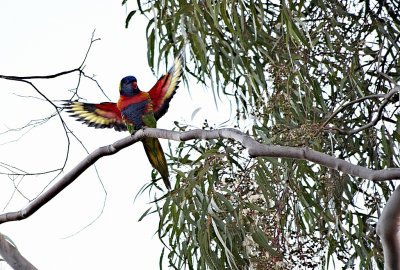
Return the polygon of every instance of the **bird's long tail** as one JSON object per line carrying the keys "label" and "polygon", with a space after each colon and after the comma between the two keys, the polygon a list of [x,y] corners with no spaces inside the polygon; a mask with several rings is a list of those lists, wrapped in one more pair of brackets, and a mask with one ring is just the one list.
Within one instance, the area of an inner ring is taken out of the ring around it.
{"label": "bird's long tail", "polygon": [[163,150],[158,139],[154,138],[144,138],[142,141],[145,151],[149,160],[151,164],[161,175],[165,185],[169,190],[171,187],[169,179],[169,174],[167,164]]}

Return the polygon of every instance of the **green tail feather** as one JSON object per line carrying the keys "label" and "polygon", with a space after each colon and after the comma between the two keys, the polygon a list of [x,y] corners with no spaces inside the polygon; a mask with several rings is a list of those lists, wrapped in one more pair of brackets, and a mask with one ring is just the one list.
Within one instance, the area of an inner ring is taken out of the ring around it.
{"label": "green tail feather", "polygon": [[167,164],[163,150],[158,139],[154,138],[144,138],[142,141],[145,151],[149,160],[152,165],[161,175],[163,179],[165,185],[169,190],[171,187],[169,179],[169,174]]}

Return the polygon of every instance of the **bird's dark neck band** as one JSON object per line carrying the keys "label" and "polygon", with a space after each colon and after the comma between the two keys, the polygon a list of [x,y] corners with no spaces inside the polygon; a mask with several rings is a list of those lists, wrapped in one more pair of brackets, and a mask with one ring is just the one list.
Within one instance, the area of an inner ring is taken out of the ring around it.
{"label": "bird's dark neck band", "polygon": [[122,89],[120,93],[120,94],[128,97],[132,97],[140,93],[140,92],[139,88],[135,88],[137,89],[128,89],[130,90]]}

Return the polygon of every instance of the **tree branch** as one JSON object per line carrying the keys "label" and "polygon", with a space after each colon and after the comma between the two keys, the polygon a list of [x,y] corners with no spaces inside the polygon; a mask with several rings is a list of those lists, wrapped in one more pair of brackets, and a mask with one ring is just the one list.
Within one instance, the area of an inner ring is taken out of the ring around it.
{"label": "tree branch", "polygon": [[[62,76],[68,74],[76,72],[83,73],[83,70],[84,64],[87,58],[92,46],[94,42],[100,40],[99,38],[95,39],[94,36],[95,31],[93,31],[92,34],[91,40],[88,48],[85,54],[84,58],[79,67],[70,70],[64,71],[49,75],[43,75],[25,76],[0,75],[0,79],[12,80],[19,81],[35,79],[50,79]],[[91,77],[86,76],[90,79]]]}
{"label": "tree branch", "polygon": [[379,170],[374,170],[359,166],[317,151],[307,148],[301,148],[281,146],[266,145],[258,142],[253,138],[246,134],[238,130],[229,128],[212,130],[204,130],[200,129],[182,132],[173,131],[153,128],[146,128],[138,131],[134,134],[117,141],[110,145],[101,147],[91,153],[55,184],[20,211],[7,213],[0,215],[0,223],[25,219],[34,213],[53,198],[76,179],[82,173],[102,157],[114,154],[146,137],[161,138],[179,141],[185,141],[195,139],[231,139],[241,143],[247,149],[250,156],[255,157],[265,157],[288,158],[307,160],[323,166],[331,168],[354,176],[376,181],[383,181],[387,180],[400,179],[400,168],[391,168]]}
{"label": "tree branch", "polygon": [[376,229],[377,234],[381,239],[384,254],[385,270],[393,270],[400,269],[400,207],[400,184],[390,197],[384,208],[381,216],[378,221]]}
{"label": "tree branch", "polygon": [[28,260],[23,257],[20,253],[11,243],[6,240],[5,236],[0,233],[0,254],[3,259],[14,269],[23,270],[36,270],[37,268],[32,265]]}
{"label": "tree branch", "polygon": [[371,127],[377,124],[377,123],[382,117],[382,113],[384,108],[385,108],[389,101],[392,96],[400,91],[400,86],[396,85],[393,89],[386,94],[377,94],[363,97],[356,100],[354,100],[343,105],[330,115],[330,116],[321,126],[314,134],[315,135],[319,133],[335,116],[341,112],[347,107],[352,105],[356,103],[359,103],[367,99],[383,98],[384,99],[378,109],[378,115],[369,123],[357,129],[350,130],[336,129],[337,130],[341,133],[348,135],[350,135],[354,134]]}
{"label": "tree branch", "polygon": [[[44,189],[53,182],[54,179],[59,178],[59,174],[63,171],[68,160],[70,147],[70,134],[79,141],[79,139],[74,135],[66,124],[61,114],[62,108],[56,105],[56,103],[52,100],[34,84],[34,80],[52,79],[69,74],[75,73],[78,75],[77,84],[70,99],[73,99],[76,95],[79,99],[78,93],[78,89],[80,85],[82,77],[87,78],[94,82],[98,87],[104,96],[109,100],[110,100],[96,79],[92,76],[87,75],[84,71],[85,65],[93,44],[100,39],[94,37],[95,32],[93,30],[89,45],[84,55],[83,59],[76,68],[48,75],[17,76],[0,74],[0,79],[11,80],[9,81],[20,82],[27,84],[34,89],[34,91],[41,97],[31,97],[33,98],[37,98],[50,104],[55,110],[52,114],[42,119],[31,120],[29,123],[24,126],[13,129],[9,129],[3,133],[14,131],[18,131],[27,128],[27,130],[22,136],[34,128],[43,124],[57,115],[64,130],[66,141],[66,145],[65,158],[63,164],[58,168],[36,173],[16,173],[22,176],[43,174],[50,172],[58,172],[56,176],[48,182]],[[6,174],[10,176],[13,174],[0,172],[0,174]],[[11,165],[6,165],[7,169],[11,168]],[[0,167],[5,167],[4,164],[0,164]]]}

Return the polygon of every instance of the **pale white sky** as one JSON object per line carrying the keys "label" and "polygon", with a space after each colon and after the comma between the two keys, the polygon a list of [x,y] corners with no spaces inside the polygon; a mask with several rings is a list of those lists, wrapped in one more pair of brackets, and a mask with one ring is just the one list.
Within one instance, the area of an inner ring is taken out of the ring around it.
{"label": "pale white sky", "polygon": [[[0,232],[9,236],[17,245],[22,254],[39,269],[158,269],[159,257],[162,246],[154,234],[158,226],[158,217],[154,215],[140,222],[136,221],[148,207],[149,197],[147,192],[134,203],[134,197],[139,190],[150,178],[151,167],[146,158],[141,144],[137,144],[113,156],[104,158],[97,162],[97,167],[108,195],[104,212],[98,220],[88,228],[74,236],[64,239],[92,222],[102,209],[105,194],[93,168],[86,172],[53,200],[28,219],[0,225]],[[108,96],[115,102],[118,98],[118,85],[121,78],[127,75],[136,75],[140,89],[147,91],[158,80],[147,65],[145,30],[147,21],[136,17],[131,21],[129,29],[124,29],[126,12],[120,1],[96,0],[75,0],[65,1],[43,0],[0,0],[1,41],[0,46],[0,75],[46,75],[78,67],[86,52],[92,32],[96,29],[95,37],[102,39],[94,44],[86,63],[85,70],[89,76],[94,74]],[[26,133],[27,129],[20,131],[3,133],[10,128],[17,128],[26,125],[30,120],[42,118],[53,112],[52,107],[40,100],[20,96],[38,96],[33,89],[22,83],[0,80],[0,161],[30,172],[37,172],[61,167],[67,145],[59,120],[54,118],[45,124]],[[199,127],[206,117],[211,124],[218,124],[230,118],[230,109],[226,101],[216,111],[211,91],[190,83],[190,90],[181,85],[171,104],[169,111],[157,124],[162,128],[172,128],[174,120],[185,121]],[[69,126],[91,152],[129,134],[87,128],[64,114]],[[45,81],[33,81],[40,90],[53,99],[62,100],[71,96],[67,89],[73,89],[77,83],[77,73],[62,78]],[[7,205],[14,190],[13,183],[8,177],[0,174],[0,212],[16,211],[28,203],[17,192]],[[31,199],[50,182],[51,175],[23,178],[19,187],[25,196]],[[81,82],[79,94],[90,102],[106,101],[94,83],[86,79]],[[86,156],[81,146],[73,140],[66,171]],[[198,107],[203,108],[192,121],[192,112]],[[0,263],[0,269],[10,269],[5,263]],[[130,1],[128,11],[134,8],[135,1]],[[162,141],[166,150],[168,142]],[[0,167],[0,172],[6,171]]]}

